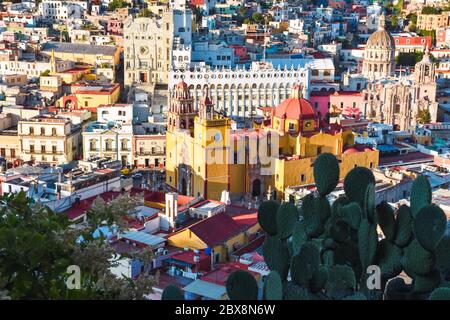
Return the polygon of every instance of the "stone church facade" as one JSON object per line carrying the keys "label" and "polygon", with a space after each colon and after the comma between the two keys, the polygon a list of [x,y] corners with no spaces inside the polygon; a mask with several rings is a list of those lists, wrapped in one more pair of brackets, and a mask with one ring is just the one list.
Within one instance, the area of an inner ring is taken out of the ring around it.
{"label": "stone church facade", "polygon": [[414,73],[410,75],[403,75],[394,76],[395,62],[394,58],[395,44],[391,35],[384,28],[384,14],[380,18],[380,28],[370,36],[365,49],[362,75],[367,79],[367,85],[363,92],[364,100],[362,112],[366,118],[378,122],[393,125],[395,130],[412,130],[419,123],[421,111],[428,110],[431,122],[436,122],[438,105],[436,99],[435,64],[431,61],[428,47],[426,48],[423,59],[415,65]]}

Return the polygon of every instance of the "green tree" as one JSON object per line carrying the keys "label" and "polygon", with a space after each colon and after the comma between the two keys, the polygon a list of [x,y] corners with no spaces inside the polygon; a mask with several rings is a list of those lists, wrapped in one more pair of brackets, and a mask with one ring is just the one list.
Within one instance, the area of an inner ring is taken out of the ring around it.
{"label": "green tree", "polygon": [[256,23],[260,24],[264,22],[264,16],[260,13],[256,12],[252,14],[252,20]]}
{"label": "green tree", "polygon": [[398,26],[398,17],[396,15],[392,15],[390,18],[390,24],[393,29],[396,29]]}
{"label": "green tree", "polygon": [[408,19],[414,24],[417,24],[417,14],[415,13],[410,13],[405,17]]}
{"label": "green tree", "polygon": [[240,15],[242,16],[246,16],[248,13],[248,9],[244,6],[242,6],[237,10]]}
{"label": "green tree", "polygon": [[434,7],[428,6],[424,6],[422,9],[421,13],[424,14],[439,14],[443,11],[442,10]]}
{"label": "green tree", "polygon": [[423,56],[423,52],[412,52],[404,53],[406,52],[401,52],[396,58],[396,62],[398,65],[407,66],[414,66],[417,62],[421,61]]}
{"label": "green tree", "polygon": [[49,76],[50,74],[50,70],[46,69],[48,70],[43,71],[40,75],[41,76]]}
{"label": "green tree", "polygon": [[425,124],[430,123],[431,119],[431,115],[430,114],[429,109],[423,109],[419,111],[419,117],[418,122],[421,124]]}
{"label": "green tree", "polygon": [[124,8],[128,6],[128,3],[123,0],[113,0],[113,1],[109,3],[108,8],[109,11],[113,11],[120,8]]}
{"label": "green tree", "polygon": [[142,10],[140,10],[140,12],[136,15],[139,17],[150,17],[152,16],[152,12],[147,8],[146,8]]}
{"label": "green tree", "polygon": [[[150,293],[158,277],[143,275],[136,279],[118,278],[110,272],[110,268],[116,265],[119,258],[102,236],[95,238],[92,233],[100,226],[117,224],[119,229],[124,225],[123,216],[138,203],[137,198],[121,196],[107,203],[102,200],[96,200],[87,214],[87,222],[74,229],[65,215],[55,213],[48,208],[31,202],[22,191],[15,195],[7,194],[1,197],[2,206],[0,210],[0,298],[23,299],[142,299],[144,294]],[[81,271],[81,288],[77,290],[69,290],[66,284],[68,267],[72,265],[79,266]]]}

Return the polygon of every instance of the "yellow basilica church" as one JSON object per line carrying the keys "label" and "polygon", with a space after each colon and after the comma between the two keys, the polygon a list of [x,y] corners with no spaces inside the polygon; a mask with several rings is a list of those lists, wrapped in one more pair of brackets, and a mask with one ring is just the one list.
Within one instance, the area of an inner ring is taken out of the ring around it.
{"label": "yellow basilica church", "polygon": [[231,119],[215,113],[207,88],[204,96],[201,101],[198,113],[193,107],[194,101],[189,92],[187,84],[182,80],[175,88],[167,114],[168,124],[166,135],[166,182],[183,195],[197,196],[220,201],[223,191],[228,191],[232,202],[247,196],[261,197],[271,190],[276,198],[283,199],[286,187],[313,184],[313,162],[320,153],[327,152],[335,154],[340,162],[340,174],[342,179],[355,165],[374,168],[378,167],[379,151],[363,146],[354,144],[354,133],[350,130],[344,131],[338,127],[321,128],[320,119],[308,101],[302,97],[302,88],[298,86],[294,87],[292,97],[284,101],[275,108],[271,108],[267,117],[259,123],[254,122],[253,129],[231,129]]}

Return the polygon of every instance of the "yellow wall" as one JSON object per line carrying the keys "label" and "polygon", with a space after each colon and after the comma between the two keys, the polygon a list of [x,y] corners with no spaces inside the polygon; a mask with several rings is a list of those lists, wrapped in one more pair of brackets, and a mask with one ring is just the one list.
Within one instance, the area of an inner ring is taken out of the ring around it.
{"label": "yellow wall", "polygon": [[62,60],[71,61],[78,63],[83,63],[91,65],[96,65],[97,61],[107,62],[114,65],[118,65],[120,61],[120,51],[117,47],[115,54],[111,56],[98,56],[94,54],[78,53],[71,52],[69,53],[63,52],[59,52],[55,51],[54,53],[55,57]]}
{"label": "yellow wall", "polygon": [[[218,252],[220,255],[219,262],[223,262],[228,260],[228,255],[234,251],[233,246],[236,243],[243,245],[247,244],[249,240],[247,234],[252,234],[257,232],[260,228],[258,223],[253,226],[249,228],[247,232],[242,232],[235,236],[231,238],[224,244],[219,244],[213,248],[213,253],[214,257]],[[176,247],[181,248],[199,249],[199,250],[207,248],[207,245],[193,232],[191,232],[189,228],[173,235],[168,238],[168,244]]]}
{"label": "yellow wall", "polygon": [[[200,122],[198,116],[195,121],[194,137],[184,133],[167,132],[167,147],[168,153],[166,162],[167,172],[167,183],[178,189],[178,167],[181,162],[180,149],[189,151],[188,165],[193,171],[193,186],[191,196],[203,195],[210,199],[220,200],[222,191],[229,190],[231,194],[247,193],[251,192],[252,188],[251,168],[249,164],[234,164],[229,162],[229,150],[227,146],[229,142],[226,132],[229,127],[229,122],[219,118],[213,120]],[[303,134],[295,135],[285,134],[279,135],[279,146],[281,153],[287,156],[298,156],[290,159],[275,159],[274,175],[259,177],[264,186],[262,190],[267,190],[269,185],[276,188],[278,198],[283,197],[284,191],[287,187],[314,183],[312,163],[319,154],[329,152],[335,154],[341,161],[341,179],[355,166],[362,166],[375,169],[378,165],[378,151],[357,152],[343,155],[344,148],[354,145],[354,134],[350,129],[333,135],[322,132],[308,136]],[[222,154],[225,164],[207,164],[205,160],[213,154]],[[223,137],[217,142],[214,137],[218,132]],[[204,195],[205,181],[207,185],[207,193]],[[234,150],[237,150],[237,142],[234,142]],[[262,130],[275,130],[269,127]]]}
{"label": "yellow wall", "polygon": [[99,95],[95,94],[83,94],[75,93],[75,95],[78,101],[78,106],[82,108],[97,108],[99,105],[104,104],[112,104],[117,102],[119,98],[120,92],[119,88],[118,88],[110,94],[103,94]]}

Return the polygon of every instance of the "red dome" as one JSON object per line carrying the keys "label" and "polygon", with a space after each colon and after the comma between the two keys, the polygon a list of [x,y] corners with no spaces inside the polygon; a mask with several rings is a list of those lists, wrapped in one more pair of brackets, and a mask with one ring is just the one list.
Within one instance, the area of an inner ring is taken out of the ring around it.
{"label": "red dome", "polygon": [[280,105],[276,107],[275,112],[275,116],[279,118],[293,119],[294,120],[315,118],[315,113],[310,103],[306,99],[300,98],[290,98],[283,101]]}
{"label": "red dome", "polygon": [[187,90],[188,88],[188,86],[186,82],[184,82],[184,80],[180,81],[176,86],[177,89]]}

